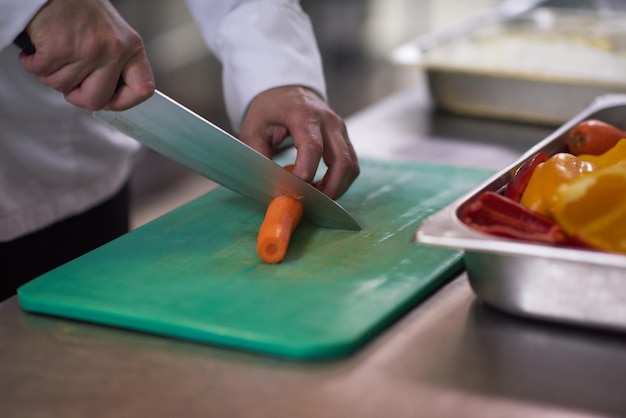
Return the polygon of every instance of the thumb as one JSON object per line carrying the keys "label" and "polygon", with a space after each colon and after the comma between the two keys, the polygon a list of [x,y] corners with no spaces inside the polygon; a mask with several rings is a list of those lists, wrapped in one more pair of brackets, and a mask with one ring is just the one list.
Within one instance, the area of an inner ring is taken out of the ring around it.
{"label": "thumb", "polygon": [[116,92],[107,107],[107,110],[124,110],[132,107],[146,100],[153,95],[155,88],[155,81],[151,67],[144,50],[140,50],[134,57],[129,60],[127,64],[122,70],[121,81]]}

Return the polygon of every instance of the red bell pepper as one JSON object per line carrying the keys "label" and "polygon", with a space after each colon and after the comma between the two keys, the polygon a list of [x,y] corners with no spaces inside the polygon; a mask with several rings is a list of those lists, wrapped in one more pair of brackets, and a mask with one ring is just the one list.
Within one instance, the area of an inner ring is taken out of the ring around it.
{"label": "red bell pepper", "polygon": [[494,235],[550,244],[567,244],[571,241],[565,232],[552,220],[534,212],[517,202],[511,199],[494,192],[488,191],[481,194],[478,199],[464,208],[461,215],[462,221],[476,230]]}
{"label": "red bell pepper", "polygon": [[529,159],[519,167],[507,185],[504,194],[507,197],[517,202],[519,202],[533,172],[538,165],[548,160],[549,158],[548,154],[543,151],[539,152]]}

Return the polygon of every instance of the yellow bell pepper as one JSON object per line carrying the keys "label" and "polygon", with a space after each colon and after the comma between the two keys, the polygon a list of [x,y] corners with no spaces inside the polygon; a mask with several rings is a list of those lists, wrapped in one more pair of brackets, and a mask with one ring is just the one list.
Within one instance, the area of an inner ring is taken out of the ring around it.
{"label": "yellow bell pepper", "polygon": [[561,227],[571,236],[576,236],[596,249],[626,253],[626,165],[618,164],[582,175],[569,182],[558,187],[556,193],[556,202],[552,209],[554,218]]}
{"label": "yellow bell pepper", "polygon": [[577,156],[580,160],[594,164],[598,169],[620,164],[626,164],[626,138],[618,140],[617,144],[612,147],[607,151],[599,155],[586,154]]}
{"label": "yellow bell pepper", "polygon": [[555,191],[562,184],[571,180],[585,173],[594,171],[596,167],[593,163],[583,161],[571,154],[567,153],[557,153],[544,162],[540,164],[535,168],[521,197],[520,203],[535,212],[545,216],[552,217],[551,210],[556,201]]}

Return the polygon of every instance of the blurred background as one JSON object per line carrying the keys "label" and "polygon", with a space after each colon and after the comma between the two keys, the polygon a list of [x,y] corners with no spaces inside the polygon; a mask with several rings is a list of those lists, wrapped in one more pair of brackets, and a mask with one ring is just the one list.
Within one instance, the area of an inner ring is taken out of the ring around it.
{"label": "blurred background", "polygon": [[[301,4],[312,20],[324,63],[329,101],[334,110],[345,118],[390,94],[414,85],[422,76],[415,67],[393,64],[388,56],[394,49],[419,35],[444,26],[474,12],[497,4],[499,0],[302,0]],[[142,35],[154,70],[158,88],[186,106],[226,130],[230,130],[221,90],[221,66],[205,47],[199,31],[182,0],[153,0],[148,3],[135,0],[113,1],[121,13]],[[133,198],[133,227],[139,226],[216,187],[213,183],[148,150],[144,150],[140,156],[132,182]],[[604,7],[611,0],[552,0],[551,5]]]}
{"label": "blurred background", "polygon": [[[494,4],[493,0],[304,0],[300,3],[312,20],[324,63],[329,101],[334,110],[345,118],[394,91],[412,84],[419,75],[417,71],[392,65],[386,57],[393,48],[425,31],[476,10]],[[230,130],[221,90],[221,65],[208,51],[195,24],[182,0],[153,0],[148,3],[136,0],[114,1],[119,11],[142,35],[154,70],[158,88],[197,113],[226,130]],[[132,182],[133,198],[133,227],[137,227],[212,189],[213,183],[162,157],[145,148],[139,158]]]}

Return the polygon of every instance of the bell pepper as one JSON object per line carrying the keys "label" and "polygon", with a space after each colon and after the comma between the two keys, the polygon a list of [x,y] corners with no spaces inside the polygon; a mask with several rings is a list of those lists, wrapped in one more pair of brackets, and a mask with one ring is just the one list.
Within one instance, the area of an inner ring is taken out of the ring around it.
{"label": "bell pepper", "polygon": [[460,217],[465,224],[480,232],[498,236],[548,244],[561,245],[572,244],[566,233],[551,219],[537,214],[514,200],[491,191],[485,191],[477,199],[462,210]]}
{"label": "bell pepper", "polygon": [[505,189],[504,194],[507,197],[517,202],[519,202],[523,193],[534,170],[539,164],[549,160],[549,155],[541,150],[523,163],[515,172],[512,176]]}
{"label": "bell pepper", "polygon": [[551,217],[551,208],[554,204],[556,199],[555,194],[556,190],[560,185],[573,179],[584,173],[591,172],[596,168],[594,164],[586,161],[583,161],[571,154],[562,152],[555,154],[546,161],[536,166],[521,197],[520,203],[524,206],[537,213],[544,216]]}
{"label": "bell pepper", "polygon": [[607,151],[599,155],[584,154],[577,156],[580,160],[594,164],[598,168],[604,168],[619,164],[626,164],[626,138],[619,140],[616,144]]}
{"label": "bell pepper", "polygon": [[626,253],[626,165],[618,164],[588,173],[558,187],[556,193],[556,202],[552,210],[554,218],[557,222],[570,236],[574,236],[598,249]]}

